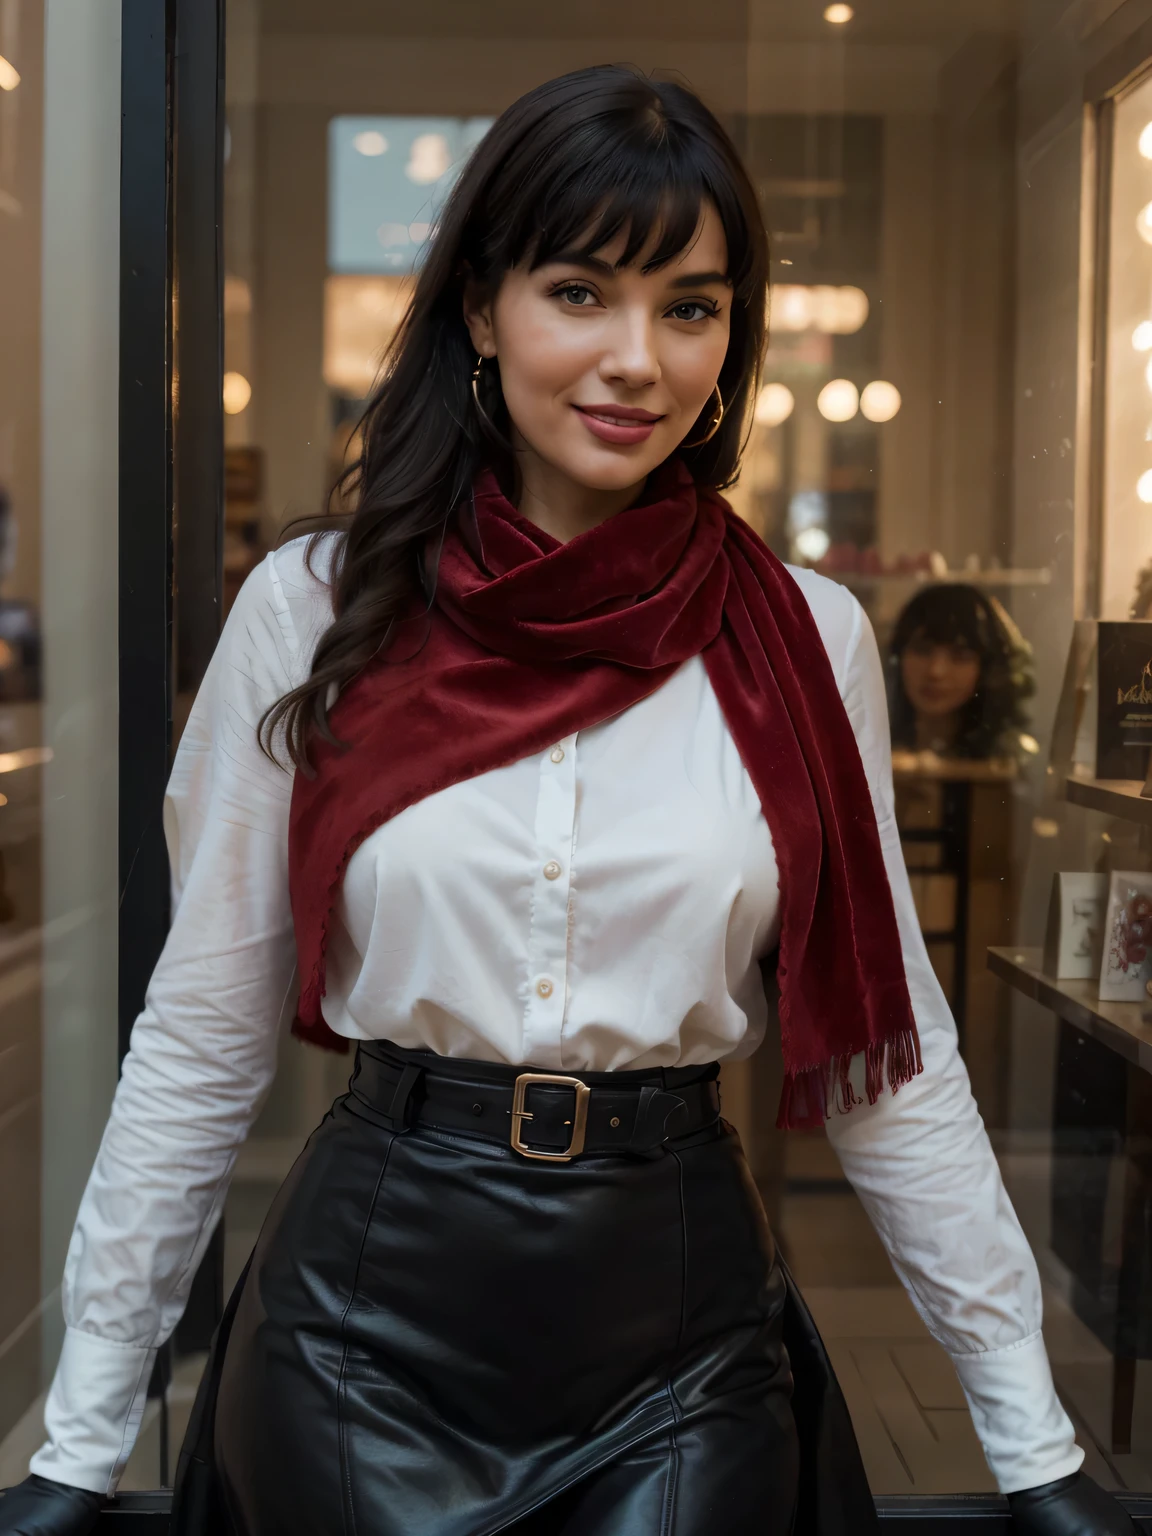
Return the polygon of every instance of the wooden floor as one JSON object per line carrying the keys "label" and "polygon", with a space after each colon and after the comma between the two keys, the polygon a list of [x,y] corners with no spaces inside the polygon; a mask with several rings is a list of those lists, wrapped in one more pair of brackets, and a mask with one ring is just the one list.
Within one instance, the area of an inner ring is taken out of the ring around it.
{"label": "wooden floor", "polygon": [[[948,1354],[931,1337],[893,1272],[877,1236],[850,1187],[841,1180],[834,1155],[823,1137],[789,1139],[788,1173],[779,1226],[781,1244],[827,1346],[850,1409],[873,1491],[878,1495],[990,1492],[995,1490]],[[1109,1451],[1110,1354],[1075,1317],[1052,1286],[1045,1286],[1045,1336],[1059,1392],[1087,1454],[1086,1469],[1106,1487],[1152,1491],[1152,1362],[1139,1366],[1133,1443],[1146,1454],[1117,1456]]]}

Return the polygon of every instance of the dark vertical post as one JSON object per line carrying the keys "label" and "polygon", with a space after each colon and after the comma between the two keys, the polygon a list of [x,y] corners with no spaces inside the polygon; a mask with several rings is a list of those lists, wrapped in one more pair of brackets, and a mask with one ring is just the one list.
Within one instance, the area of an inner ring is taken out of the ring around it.
{"label": "dark vertical post", "polygon": [[177,7],[174,92],[173,185],[174,370],[178,386],[174,394],[175,686],[177,695],[187,697],[198,687],[219,636],[221,606],[224,477],[222,397],[223,353],[223,268],[222,235],[224,111],[224,21],[222,0],[183,0]]}
{"label": "dark vertical post", "polygon": [[171,528],[172,494],[170,241],[171,225],[171,65],[174,0],[123,0],[120,341],[119,503],[119,776],[119,1047],[121,1058],[168,926],[168,875],[161,823],[162,798],[168,772],[171,722]]}

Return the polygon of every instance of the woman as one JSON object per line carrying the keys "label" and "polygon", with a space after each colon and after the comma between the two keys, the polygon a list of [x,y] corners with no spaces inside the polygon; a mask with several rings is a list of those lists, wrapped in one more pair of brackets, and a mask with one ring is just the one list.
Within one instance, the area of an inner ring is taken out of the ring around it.
{"label": "woman", "polygon": [[687,90],[601,67],[545,84],[507,110],[475,153],[450,200],[366,424],[355,511],[346,532],[273,554],[245,584],[203,686],[172,775],[168,823],[178,906],[78,1220],[65,1282],[69,1334],[47,1408],[48,1438],[0,1531],[79,1532],[127,1459],[156,1345],[174,1326],[246,1130],[272,1076],[280,1005],[299,966],[298,1034],[358,1048],[352,1087],[324,1119],[281,1190],[220,1334],[181,1462],[175,1528],[256,1536],[709,1533],[861,1532],[876,1521],[833,1382],[778,1261],[734,1134],[718,1117],[714,1061],[751,1052],[769,1017],[759,962],[777,951],[786,1123],[828,1127],[918,1306],[956,1359],[988,1455],[1027,1533],[1109,1533],[1131,1529],[1117,1505],[1078,1473],[1082,1455],[1055,1395],[1039,1332],[1039,1280],[972,1102],[948,1015],[919,940],[892,820],[881,665],[857,604],[835,584],[781,567],[715,494],[734,477],[763,341],[767,245],[751,186],[720,126]]}
{"label": "woman", "polygon": [[965,584],[939,584],[914,595],[896,621],[889,649],[892,740],[894,747],[963,759],[1013,758],[1019,754],[1021,734],[1029,724],[1022,704],[1033,692],[1030,648],[996,600]]}

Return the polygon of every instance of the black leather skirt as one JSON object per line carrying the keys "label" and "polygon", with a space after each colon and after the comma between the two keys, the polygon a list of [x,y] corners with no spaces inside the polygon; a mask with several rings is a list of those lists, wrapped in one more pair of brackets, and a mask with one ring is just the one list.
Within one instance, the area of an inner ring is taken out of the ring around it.
{"label": "black leather skirt", "polygon": [[[581,1156],[546,1162],[513,1150],[509,1094],[516,1072],[375,1045],[361,1048],[351,1089],[323,1119],[279,1193],[215,1342],[178,1470],[173,1536],[490,1536],[714,1536],[867,1533],[876,1523],[850,1425],[818,1338],[780,1262],[735,1132],[705,1109],[713,1072],[581,1075],[593,1088]],[[532,1088],[515,1125],[523,1147],[562,1153],[576,1133],[575,1094],[555,1084]],[[677,1087],[692,1113],[667,1113]],[[630,1095],[650,1109],[627,1118]],[[596,1091],[609,1084],[623,1097],[611,1103]],[[629,1146],[602,1149],[616,1135]]]}

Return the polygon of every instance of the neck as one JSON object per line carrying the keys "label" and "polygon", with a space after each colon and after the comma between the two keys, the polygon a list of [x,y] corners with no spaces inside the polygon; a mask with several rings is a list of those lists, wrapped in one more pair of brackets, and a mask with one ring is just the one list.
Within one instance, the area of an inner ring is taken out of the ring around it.
{"label": "neck", "polygon": [[518,486],[514,501],[519,513],[563,544],[601,524],[636,501],[645,484],[644,480],[618,490],[601,490],[580,484],[542,460],[518,440],[517,453]]}
{"label": "neck", "polygon": [[923,751],[930,750],[939,753],[945,752],[954,746],[958,735],[960,721],[959,712],[947,715],[939,715],[927,716],[919,713],[916,718],[916,729],[917,749]]}

